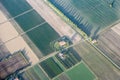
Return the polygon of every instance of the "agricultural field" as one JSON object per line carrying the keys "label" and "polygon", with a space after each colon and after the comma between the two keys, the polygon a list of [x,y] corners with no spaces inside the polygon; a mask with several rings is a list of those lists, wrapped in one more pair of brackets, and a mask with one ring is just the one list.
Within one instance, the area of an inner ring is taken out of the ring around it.
{"label": "agricultural field", "polygon": [[[9,52],[4,46],[4,45],[0,46],[0,60],[2,55],[6,57],[6,53],[9,53],[10,49],[14,51],[18,49],[26,49],[26,45],[27,43],[32,50],[33,50],[33,54],[29,53],[30,51],[26,51],[30,56],[29,60],[32,56],[32,60],[36,61],[36,63],[34,64],[22,71],[18,77],[22,80],[81,80],[98,80],[112,80],[120,80],[120,70],[119,70],[105,57],[97,50],[96,46],[108,56],[115,61],[116,64],[120,64],[120,53],[119,55],[120,49],[119,51],[120,36],[111,30],[110,29],[107,33],[103,33],[98,39],[98,44],[95,45],[91,44],[85,40],[85,41],[75,45],[71,42],[72,38],[76,37],[77,41],[82,40],[78,37],[75,36],[79,34],[76,31],[72,30],[71,25],[67,26],[67,27],[62,25],[59,19],[60,17],[57,15],[59,18],[54,18],[54,20],[51,20],[50,15],[54,16],[54,14],[47,9],[44,5],[44,4],[49,8],[52,10],[47,4],[42,2],[43,1],[36,0],[32,2],[32,0],[28,0],[29,4],[28,4],[26,0],[0,0],[0,7],[2,3],[4,8],[0,8],[6,16],[9,19],[4,21],[0,24],[6,23],[5,22],[11,22],[11,23],[14,27],[18,33],[17,36],[14,37],[7,42],[6,40],[5,45],[7,44],[7,49],[9,46]],[[120,18],[120,1],[118,0],[114,0],[116,1],[112,4],[108,2],[111,0],[55,0],[47,0],[50,2],[68,18],[76,25],[89,36],[91,37],[95,37],[100,32],[106,28],[107,28],[117,22]],[[39,58],[37,62],[37,60],[35,56],[33,56],[34,53]],[[21,41],[22,43],[18,43],[22,36],[23,39]],[[68,39],[64,36],[68,36],[71,40]],[[26,44],[21,44],[23,43],[24,39]],[[40,7],[44,7],[43,11],[41,10],[42,8]],[[1,52],[5,53],[5,55],[1,54]],[[13,44],[12,47],[8,45],[12,44]],[[51,48],[52,43],[54,43],[52,46]],[[37,3],[37,1],[39,2],[41,3]],[[62,38],[59,36],[63,36]],[[8,52],[4,52],[4,50],[6,51]],[[37,12],[40,11],[41,13]],[[67,24],[62,23],[65,25]],[[46,20],[49,19],[49,21]],[[0,43],[2,43],[1,40]],[[34,8],[32,7],[35,6]],[[112,47],[110,46],[113,45]]]}
{"label": "agricultural field", "polygon": [[96,80],[96,77],[85,64],[84,62],[81,62],[79,63],[73,67],[67,70],[55,78],[54,80]]}
{"label": "agricultural field", "polygon": [[30,65],[30,64],[29,60],[25,57],[23,52],[20,51],[16,52],[12,55],[7,58],[6,58],[0,62],[0,80],[6,80],[4,79],[14,74],[15,73],[16,73],[20,70],[21,70],[26,67]]}
{"label": "agricultural field", "polygon": [[[11,54],[8,49],[7,49],[5,45],[0,45],[0,61],[4,58],[10,55]],[[4,43],[2,41],[2,40],[0,40],[0,44]]]}
{"label": "agricultural field", "polygon": [[[38,79],[39,80],[39,78],[37,78],[37,76],[41,76],[41,73],[36,75],[35,71],[33,69],[34,67],[35,69],[38,70],[36,69],[37,67],[39,70],[40,67],[43,72],[48,78],[48,79],[52,79],[53,80],[58,78],[62,80],[62,79],[65,80],[63,79],[67,77],[64,75],[63,75],[67,70],[71,69],[76,66],[76,65],[80,63],[81,59],[79,55],[75,52],[75,49],[74,51],[71,47],[68,51],[64,51],[67,52],[64,54],[68,54],[66,56],[70,59],[66,61],[64,65],[61,61],[63,60],[59,60],[57,56],[58,55],[53,55],[45,59],[45,56],[43,60],[42,60],[38,63],[37,64],[37,65],[33,66],[31,67],[33,68],[27,68],[29,69],[25,70],[25,73],[23,73],[22,77],[26,79],[25,80],[33,79],[36,80]],[[66,64],[71,66],[68,68],[68,65],[66,69]],[[42,80],[48,80],[46,79],[40,79]],[[70,65],[71,64],[73,65]]]}
{"label": "agricultural field", "polygon": [[70,78],[64,73],[62,73],[62,74],[57,77],[58,78],[52,79],[55,80],[70,80]]}
{"label": "agricultural field", "polygon": [[113,66],[113,64],[109,61],[107,60],[109,59],[107,59],[97,50],[92,46],[91,45],[91,44],[86,41],[82,42],[79,44],[73,47],[76,51],[78,54],[79,52],[79,54],[82,58],[82,59],[94,73],[95,73],[99,80],[119,80],[120,78],[120,73],[119,75],[120,72],[117,68]]}
{"label": "agricultural field", "polygon": [[[9,18],[10,17],[14,17],[28,10],[32,9],[32,7],[25,1],[27,0],[18,0],[20,1],[14,0],[10,0],[12,1],[6,0],[0,0],[0,2],[6,9],[10,14]],[[13,5],[14,5],[14,6],[13,7]]]}
{"label": "agricultural field", "polygon": [[41,25],[46,23],[44,19],[34,10],[30,11],[29,13],[22,15],[19,17],[15,18],[15,19],[17,22],[21,27],[24,31],[26,31],[36,26],[40,26],[41,23]]}
{"label": "agricultural field", "polygon": [[118,66],[120,67],[120,45],[119,47],[120,41],[120,34],[119,33],[120,23],[116,25],[110,29],[109,29],[101,34],[100,35],[97,40],[97,42],[96,46],[107,56]]}
{"label": "agricultural field", "polygon": [[51,79],[52,78],[58,75],[64,71],[62,69],[57,62],[52,58],[49,58],[39,64],[41,65],[41,66],[48,75]]}
{"label": "agricultural field", "polygon": [[66,49],[57,54],[56,53],[56,57],[59,61],[59,63],[60,61],[62,65],[67,69],[73,66],[81,61],[81,58],[78,54],[73,48],[68,48],[70,49]]}
{"label": "agricultural field", "polygon": [[95,80],[95,77],[93,73],[86,67],[84,63],[80,63],[80,64],[76,66],[70,70],[65,73],[69,76],[70,80]]}
{"label": "agricultural field", "polygon": [[[59,34],[56,32],[55,31],[52,27],[51,29],[51,26],[46,22],[44,20],[37,12],[33,10],[33,11],[30,12],[22,16],[15,18],[15,19],[20,26],[24,31],[27,31],[27,33],[26,33],[30,40],[36,45],[39,50],[40,48],[40,50],[43,54],[43,56],[53,52],[54,51],[50,46],[50,42],[51,42],[56,39],[59,38]],[[39,55],[41,55],[36,53],[39,58],[42,56],[39,57]],[[46,33],[47,31],[47,35]],[[34,49],[33,51],[35,51]],[[37,34],[39,35],[36,35]]]}
{"label": "agricultural field", "polygon": [[49,79],[40,68],[39,65],[35,65],[35,66],[22,73],[19,75],[20,79],[25,80],[49,80]]}
{"label": "agricultural field", "polygon": [[[5,8],[14,19],[17,23],[13,22],[15,21],[11,21],[14,25],[15,29],[21,34],[26,41],[29,46],[30,44],[30,48],[31,46],[34,52],[35,52],[38,57],[38,58],[42,58],[40,57],[45,56],[53,52],[54,51],[50,46],[50,42],[59,38],[59,34],[42,18],[36,11],[32,9],[30,5],[24,0],[18,1],[14,0],[10,1],[6,0],[1,0],[1,2]],[[11,6],[12,5],[16,5],[16,8],[15,6]],[[28,11],[27,12],[27,13],[24,12]],[[22,7],[21,5],[22,3]],[[10,6],[10,9],[9,7]],[[25,37],[26,36],[28,37]]]}
{"label": "agricultural field", "polygon": [[67,17],[83,31],[89,36],[92,36],[93,37],[97,35],[97,33],[101,32],[101,30],[103,30],[109,26],[117,22],[120,18],[120,12],[119,14],[120,8],[120,2],[119,0],[115,0],[113,3],[109,0],[75,0],[77,1],[71,0],[47,0],[51,3]]}
{"label": "agricultural field", "polygon": [[[44,24],[36,29],[33,30],[27,33],[27,34],[29,37],[33,42],[40,50],[43,54],[43,55],[47,55],[53,52],[54,51],[50,46],[50,42],[51,42],[56,39],[59,38],[59,35],[52,29],[48,23]],[[47,31],[47,35],[46,33]],[[39,35],[36,35],[37,34]]]}

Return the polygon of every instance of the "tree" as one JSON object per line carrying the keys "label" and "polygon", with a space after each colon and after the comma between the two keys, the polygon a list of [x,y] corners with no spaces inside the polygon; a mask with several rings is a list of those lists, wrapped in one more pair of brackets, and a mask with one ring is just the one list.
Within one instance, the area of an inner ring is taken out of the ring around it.
{"label": "tree", "polygon": [[109,0],[107,1],[110,7],[114,7],[113,6],[115,2],[115,0]]}

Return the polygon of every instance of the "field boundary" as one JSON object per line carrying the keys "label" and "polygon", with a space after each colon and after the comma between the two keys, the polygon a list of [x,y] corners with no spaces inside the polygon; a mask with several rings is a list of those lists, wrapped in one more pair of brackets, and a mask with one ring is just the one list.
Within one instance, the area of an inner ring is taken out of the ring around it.
{"label": "field boundary", "polygon": [[[76,31],[81,35],[83,35],[81,36],[85,38],[83,39],[87,39],[88,38],[88,40],[86,40],[98,51],[106,58],[117,68],[120,70],[120,67],[116,65],[113,61],[100,50],[92,44],[91,44],[92,38],[88,37],[87,34],[81,30],[81,29],[76,26],[78,25],[76,25],[69,19],[59,10],[50,2],[48,1],[50,0],[45,0],[45,1],[54,11],[55,12],[66,22],[71,25],[72,25],[72,28]],[[111,25],[110,24],[111,27],[116,24],[120,22],[120,20],[117,21]],[[105,28],[105,30],[106,30],[106,29]]]}
{"label": "field boundary", "polygon": [[[11,23],[14,23],[12,24],[14,28],[16,29],[16,30],[19,34],[18,35],[4,42],[5,42],[0,44],[0,45],[3,45],[13,40],[16,39],[21,36],[29,46],[29,47],[33,49],[33,52],[35,52],[35,53],[41,53],[40,49],[38,49],[38,47],[33,42],[26,33],[27,33],[33,30],[38,28],[38,27],[40,27],[48,22],[45,21],[33,27],[33,28],[31,28],[25,31],[23,31],[23,29],[19,26],[19,24],[14,20],[14,22],[11,22]],[[41,57],[43,57],[43,55],[41,54]],[[13,24],[15,24],[14,26]],[[15,25],[17,25],[16,27]],[[34,47],[31,46],[34,46]],[[21,30],[19,31],[19,30]],[[20,31],[22,31],[20,32]],[[36,47],[34,48],[34,47]],[[36,50],[38,50],[36,51]],[[16,28],[17,28],[17,29]],[[30,44],[31,43],[31,44]],[[35,55],[36,55],[36,54]]]}
{"label": "field boundary", "polygon": [[[44,2],[56,13],[59,17],[60,15],[60,18],[66,22],[66,23],[70,25],[72,29],[76,31],[78,34],[79,32],[79,36],[80,35],[85,39],[87,39],[88,37],[88,35],[83,31],[79,28],[78,28],[76,24],[75,24],[68,18],[59,10],[50,2],[48,1],[50,0],[44,0]],[[92,38],[89,38],[90,42],[91,40],[92,42]]]}
{"label": "field boundary", "polygon": [[43,71],[43,73],[49,80],[50,78],[47,73],[48,72],[45,72],[43,68],[38,64],[37,63],[38,67],[42,70],[40,71]]}
{"label": "field boundary", "polygon": [[99,80],[95,73],[90,69],[86,63],[82,60],[82,61],[84,64],[90,71],[95,77],[95,79],[93,80]]}
{"label": "field boundary", "polygon": [[[98,34],[101,35],[102,34],[109,29],[120,23],[120,19],[118,20],[109,26],[108,25],[105,29],[104,27],[104,30],[101,30]],[[100,33],[101,34],[99,34],[99,33]]]}
{"label": "field boundary", "polygon": [[[19,14],[20,15],[14,16],[13,18],[10,14],[9,14],[10,15],[10,18],[7,17],[8,19],[0,23],[1,26],[3,24],[14,19],[24,15],[34,10],[34,9],[31,9]],[[4,13],[6,13],[4,12]],[[9,12],[8,13],[9,13]],[[7,16],[8,16],[8,15]]]}
{"label": "field boundary", "polygon": [[62,73],[58,75],[51,79],[53,79],[53,80],[58,77],[62,74],[70,70],[78,65],[82,63],[81,61],[79,62],[73,66],[68,69],[65,69]]}
{"label": "field boundary", "polygon": [[[49,58],[54,56],[58,53],[60,52],[58,51],[54,51],[56,52],[53,52],[46,56],[43,57],[39,60],[40,61],[35,64],[26,68],[27,69],[23,69],[20,73],[21,73],[28,70],[29,69],[33,67],[43,61]],[[79,44],[80,43],[86,41],[88,39],[84,40],[83,40],[75,44],[73,44],[66,48],[67,49]],[[81,61],[76,64],[74,66],[80,63]],[[53,80],[56,76],[53,78],[52,78]],[[72,65],[71,69],[73,67]],[[67,70],[67,69],[66,68],[66,70]],[[63,73],[63,72],[62,71],[62,73]],[[58,75],[57,74],[57,76],[58,76]]]}
{"label": "field boundary", "polygon": [[114,65],[113,66],[120,70],[120,67],[111,60],[108,56],[103,53],[105,52],[103,52],[99,49],[93,44],[92,44],[88,41],[86,42],[90,43],[91,47],[92,46],[100,53],[110,62]]}
{"label": "field boundary", "polygon": [[[38,48],[33,42],[32,40],[31,42],[31,39],[29,37],[26,33],[27,33],[39,27],[40,27],[46,23],[48,22],[44,21],[44,22],[37,24],[39,25],[34,26],[31,28],[25,31],[23,30],[17,22],[18,21],[14,20],[16,18],[29,13],[30,12],[35,10],[33,8],[29,10],[25,11],[22,13],[14,17],[12,17],[8,11],[4,8],[4,5],[2,10],[4,11],[2,11],[5,15],[7,19],[7,20],[4,21],[4,23],[0,23],[0,25],[7,23],[5,22],[10,22],[18,33],[18,35],[8,40],[1,44],[0,45],[3,45],[21,36],[26,43],[27,43],[34,53],[38,53],[42,53],[41,52]],[[42,54],[41,56],[43,56]],[[1,5],[0,4],[0,6],[1,6]],[[9,18],[9,16],[10,16],[10,17]],[[7,26],[6,25],[6,27],[7,27]],[[37,54],[35,54],[35,55],[36,55]]]}
{"label": "field boundary", "polygon": [[68,71],[69,71],[75,67],[81,64],[82,62],[86,67],[93,75],[95,77],[94,80],[98,80],[98,78],[95,74],[87,65],[82,59],[81,61],[76,64],[70,68],[63,71],[62,73],[58,75],[51,79],[53,80],[60,76],[61,74],[65,74],[69,79],[69,76],[65,73]]}

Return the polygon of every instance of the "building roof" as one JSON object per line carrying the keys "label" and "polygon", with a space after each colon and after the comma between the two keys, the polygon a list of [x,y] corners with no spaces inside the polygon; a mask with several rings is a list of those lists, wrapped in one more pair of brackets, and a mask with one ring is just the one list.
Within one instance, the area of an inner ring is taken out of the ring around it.
{"label": "building roof", "polygon": [[61,46],[63,46],[67,43],[64,41],[60,41],[59,44]]}

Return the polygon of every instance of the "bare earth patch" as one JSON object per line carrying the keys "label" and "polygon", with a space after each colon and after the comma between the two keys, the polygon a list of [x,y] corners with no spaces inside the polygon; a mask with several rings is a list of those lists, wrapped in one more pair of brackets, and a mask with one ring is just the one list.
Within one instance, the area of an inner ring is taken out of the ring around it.
{"label": "bare earth patch", "polygon": [[7,22],[0,25],[0,38],[1,38],[3,42],[5,42],[19,35],[18,33],[10,22]]}
{"label": "bare earth patch", "polygon": [[19,37],[14,39],[10,41],[5,44],[8,49],[11,53],[15,53],[13,52],[18,51],[24,49],[25,49],[29,58],[30,58],[30,62],[32,62],[34,64],[39,61],[37,57],[27,44],[23,39],[21,36]]}
{"label": "bare earth patch", "polygon": [[[34,64],[38,62],[39,60],[35,54],[27,44],[21,36],[20,37],[18,33],[10,22],[5,22],[7,23],[0,24],[0,37],[2,41],[3,41],[5,45],[8,49],[10,52],[11,53],[13,53],[20,50],[25,49],[30,60],[30,63],[31,61],[33,65]],[[1,18],[3,21],[7,19],[7,17],[6,19],[3,13],[1,14],[0,15],[1,16],[3,16]]]}

